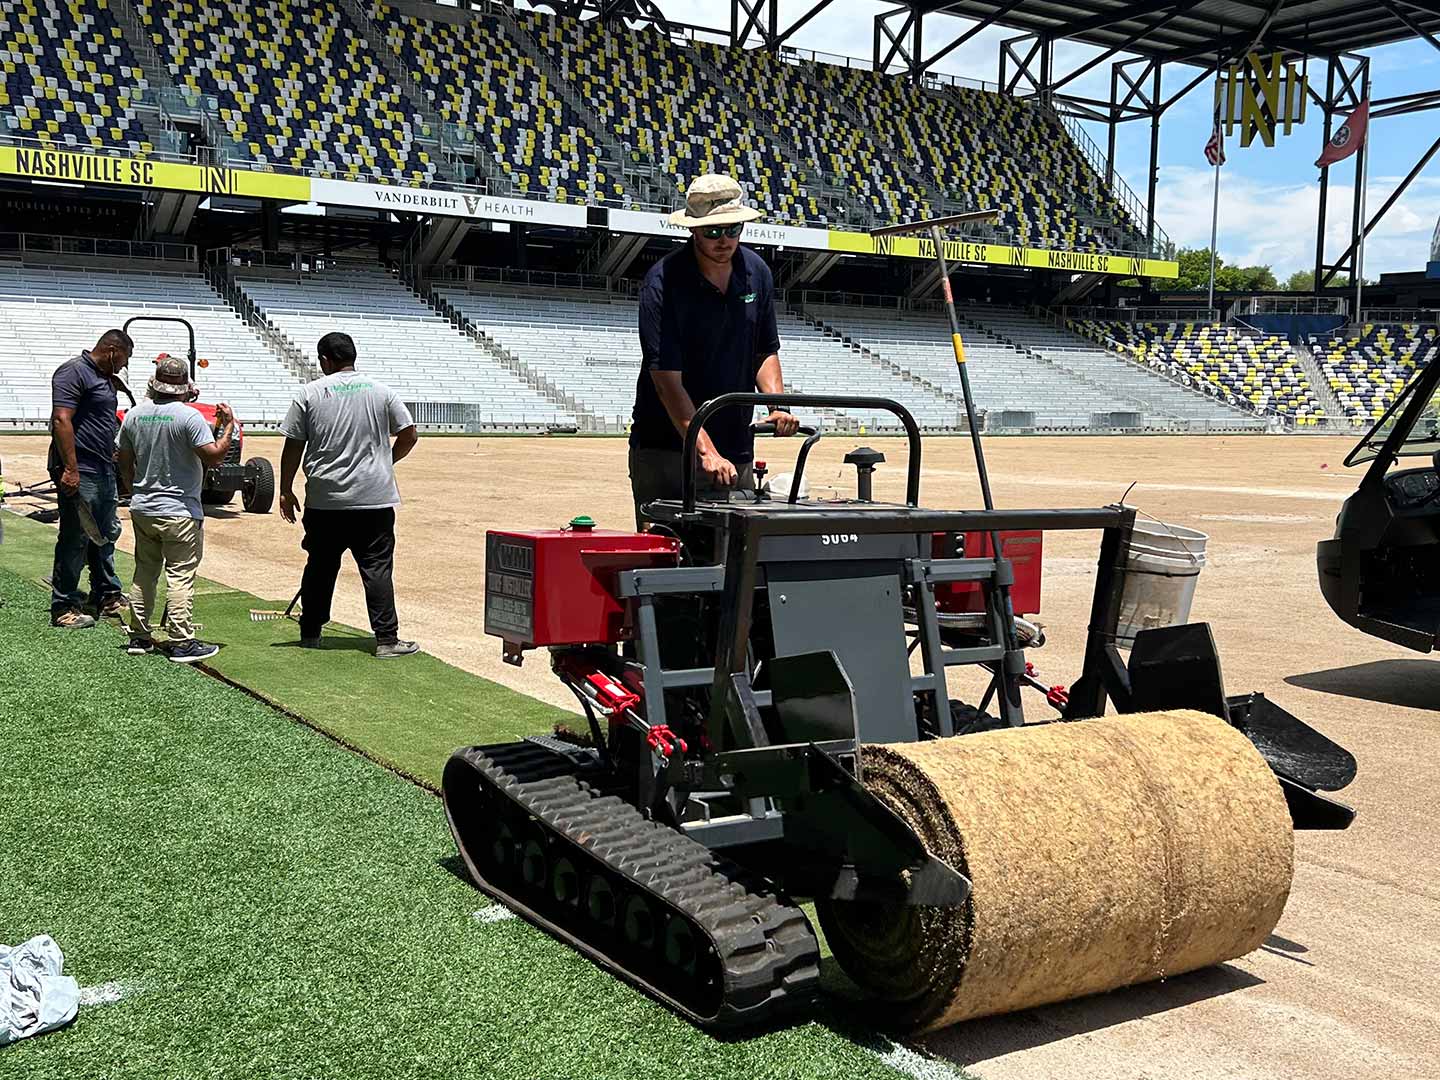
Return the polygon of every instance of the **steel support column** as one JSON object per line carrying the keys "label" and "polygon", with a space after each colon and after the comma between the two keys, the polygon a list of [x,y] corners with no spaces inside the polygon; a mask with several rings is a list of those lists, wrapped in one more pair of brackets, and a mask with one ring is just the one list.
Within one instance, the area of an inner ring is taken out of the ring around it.
{"label": "steel support column", "polygon": [[[1325,144],[1329,143],[1334,130],[1334,118],[1338,115],[1347,114],[1356,108],[1365,95],[1369,80],[1369,58],[1353,54],[1337,54],[1327,58],[1326,95],[1321,105],[1325,123]],[[1354,275],[1361,226],[1360,187],[1363,182],[1363,154],[1357,153],[1355,157],[1355,177],[1352,195],[1352,219],[1351,242],[1344,255],[1333,263],[1325,262],[1326,229],[1330,167],[1321,168],[1317,229],[1314,290],[1317,295],[1342,270]]]}
{"label": "steel support column", "polygon": [[918,8],[902,5],[876,15],[874,19],[873,64],[876,72],[886,72],[898,59],[912,77],[918,79],[921,73],[922,24],[923,14]]}
{"label": "steel support column", "polygon": [[778,0],[730,0],[730,46],[736,48],[746,48],[755,43],[768,48],[777,46],[779,36],[779,25]]}

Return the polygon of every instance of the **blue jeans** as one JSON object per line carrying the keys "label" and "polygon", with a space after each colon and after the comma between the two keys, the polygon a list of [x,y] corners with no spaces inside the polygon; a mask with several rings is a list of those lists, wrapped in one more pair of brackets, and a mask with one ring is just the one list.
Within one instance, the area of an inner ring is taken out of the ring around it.
{"label": "blue jeans", "polygon": [[118,496],[115,472],[108,470],[102,474],[80,472],[79,491],[74,497],[59,490],[60,519],[52,573],[51,617],[82,609],[88,598],[78,589],[82,572],[88,564],[90,583],[89,604],[98,605],[116,596],[123,596],[123,587],[116,573],[114,562],[115,544],[111,542],[98,546],[90,542],[83,529],[76,506],[81,499],[87,503],[101,532],[112,531],[117,520]]}

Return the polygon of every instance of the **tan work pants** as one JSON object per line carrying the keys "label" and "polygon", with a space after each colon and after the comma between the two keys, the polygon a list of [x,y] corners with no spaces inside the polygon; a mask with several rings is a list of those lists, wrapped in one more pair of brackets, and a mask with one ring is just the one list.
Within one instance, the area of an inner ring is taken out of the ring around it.
{"label": "tan work pants", "polygon": [[144,637],[154,636],[150,622],[160,573],[163,567],[166,579],[167,607],[164,627],[170,640],[181,641],[194,638],[193,607],[194,580],[203,554],[203,522],[187,517],[159,517],[132,512],[131,517],[135,540],[135,570],[131,593],[132,631]]}

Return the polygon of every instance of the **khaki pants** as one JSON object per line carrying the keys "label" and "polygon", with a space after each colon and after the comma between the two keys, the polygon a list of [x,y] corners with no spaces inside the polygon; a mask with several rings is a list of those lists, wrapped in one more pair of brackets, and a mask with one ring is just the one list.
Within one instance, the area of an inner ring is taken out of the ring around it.
{"label": "khaki pants", "polygon": [[195,636],[192,615],[195,576],[203,554],[203,522],[187,517],[159,517],[132,512],[131,520],[135,538],[135,570],[131,593],[132,632],[147,638],[154,635],[150,622],[160,573],[163,567],[166,577],[167,609],[165,628],[171,641],[189,640]]}

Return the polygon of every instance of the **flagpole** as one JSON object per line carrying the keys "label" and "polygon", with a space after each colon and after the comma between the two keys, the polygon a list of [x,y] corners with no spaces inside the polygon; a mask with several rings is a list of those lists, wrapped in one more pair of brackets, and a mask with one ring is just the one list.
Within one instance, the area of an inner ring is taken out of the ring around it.
{"label": "flagpole", "polygon": [[1208,308],[1213,310],[1215,306],[1214,296],[1215,292],[1216,251],[1218,224],[1218,198],[1220,175],[1220,159],[1217,154],[1214,170],[1213,196],[1212,203],[1212,228],[1210,250]]}
{"label": "flagpole", "polygon": [[[1354,321],[1359,324],[1361,309],[1363,290],[1363,275],[1365,244],[1367,235],[1366,204],[1368,189],[1369,145],[1369,124],[1367,119],[1365,134],[1360,147],[1362,180],[1359,194],[1360,206],[1360,236],[1358,241],[1355,266],[1356,302]],[[1368,79],[1364,99],[1368,102]]]}

